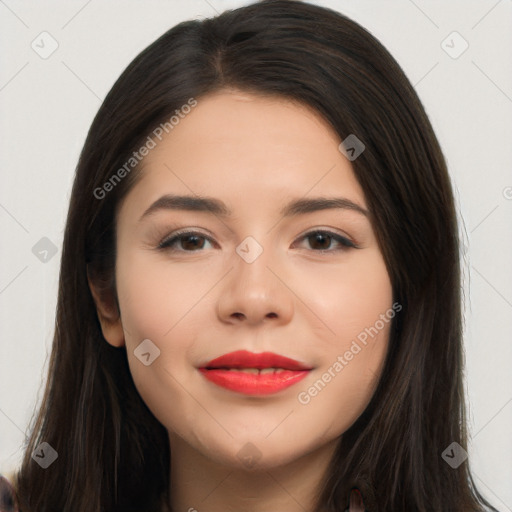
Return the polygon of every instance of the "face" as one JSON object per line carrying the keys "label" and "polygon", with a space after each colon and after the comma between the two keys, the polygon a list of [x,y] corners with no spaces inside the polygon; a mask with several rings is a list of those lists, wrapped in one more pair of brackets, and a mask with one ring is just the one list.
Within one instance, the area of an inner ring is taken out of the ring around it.
{"label": "face", "polygon": [[[288,463],[338,439],[363,412],[375,389],[385,358],[393,309],[391,283],[366,210],[365,197],[348,160],[339,150],[340,138],[316,112],[290,101],[225,90],[199,99],[197,105],[143,159],[142,178],[127,195],[118,212],[116,277],[121,329],[134,382],[143,400],[170,434],[171,443],[177,439],[211,459],[236,468],[248,464],[245,455],[253,456],[263,468]],[[236,358],[208,365],[210,361],[238,350],[256,354],[268,352],[295,360],[295,366],[270,356],[265,360]],[[160,199],[164,196],[187,196],[213,199],[219,208],[192,209],[191,203]],[[259,373],[253,368],[259,364],[284,370]],[[254,370],[241,371],[218,368],[237,366],[241,361]],[[342,200],[336,203],[314,202],[317,198]],[[300,199],[302,205],[286,208]]]}

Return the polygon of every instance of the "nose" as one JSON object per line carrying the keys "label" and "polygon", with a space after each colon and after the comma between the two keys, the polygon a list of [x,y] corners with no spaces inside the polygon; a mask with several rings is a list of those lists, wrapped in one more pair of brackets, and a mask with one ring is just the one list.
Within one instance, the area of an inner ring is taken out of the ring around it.
{"label": "nose", "polygon": [[244,323],[248,325],[258,325],[272,321],[274,325],[287,324],[293,316],[294,302],[294,295],[290,288],[292,276],[284,271],[277,263],[277,259],[272,255],[270,250],[265,249],[256,259],[250,263],[235,253],[232,260],[234,267],[227,275],[219,289],[217,312],[219,319],[224,322],[233,324]]}

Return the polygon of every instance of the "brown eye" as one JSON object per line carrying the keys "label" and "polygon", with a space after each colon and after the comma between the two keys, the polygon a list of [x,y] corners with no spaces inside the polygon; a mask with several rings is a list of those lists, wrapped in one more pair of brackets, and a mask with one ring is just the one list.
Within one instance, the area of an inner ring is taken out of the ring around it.
{"label": "brown eye", "polygon": [[[301,238],[301,240],[309,240],[309,244],[312,249],[316,251],[326,251],[330,252],[338,250],[345,250],[348,248],[356,248],[356,245],[346,238],[333,232],[316,230],[308,233]],[[341,246],[332,250],[332,244],[337,244]]]}
{"label": "brown eye", "polygon": [[182,232],[174,235],[162,241],[157,248],[162,249],[167,249],[186,252],[195,252],[204,248],[205,244],[205,241],[211,242],[211,239],[199,233],[193,232]]}
{"label": "brown eye", "polygon": [[[317,230],[307,233],[299,239],[299,241],[308,240],[309,244],[309,248],[317,252],[332,252],[346,250],[349,248],[358,248],[355,244],[345,237],[333,232],[322,230]],[[212,239],[198,232],[181,232],[176,233],[165,239],[158,245],[158,249],[182,252],[199,252],[204,249],[206,243],[213,243]]]}

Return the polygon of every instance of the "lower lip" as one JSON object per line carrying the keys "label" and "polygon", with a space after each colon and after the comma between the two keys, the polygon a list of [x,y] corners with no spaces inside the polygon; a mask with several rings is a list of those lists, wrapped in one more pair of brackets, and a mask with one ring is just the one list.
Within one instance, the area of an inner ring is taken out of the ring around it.
{"label": "lower lip", "polygon": [[287,370],[273,374],[253,374],[230,370],[200,368],[199,370],[208,380],[221,387],[237,392],[250,395],[266,395],[275,393],[285,389],[300,381],[308,375],[310,370],[293,371]]}

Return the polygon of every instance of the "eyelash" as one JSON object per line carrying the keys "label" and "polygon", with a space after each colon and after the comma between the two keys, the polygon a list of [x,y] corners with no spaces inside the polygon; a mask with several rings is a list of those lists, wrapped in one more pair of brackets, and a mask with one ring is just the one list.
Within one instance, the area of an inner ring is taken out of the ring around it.
{"label": "eyelash", "polygon": [[[194,250],[190,251],[177,249],[173,248],[173,245],[180,240],[186,239],[188,237],[194,236],[208,240],[211,244],[214,241],[209,237],[201,233],[193,231],[182,231],[173,234],[160,242],[157,248],[164,251],[181,252],[201,252],[201,250]],[[313,230],[300,237],[299,241],[302,241],[311,237],[319,234],[330,237],[343,246],[344,247],[335,250],[327,249],[316,250],[312,249],[315,252],[323,253],[343,251],[352,248],[358,248],[358,246],[348,239],[334,232],[326,230],[321,230]]]}

